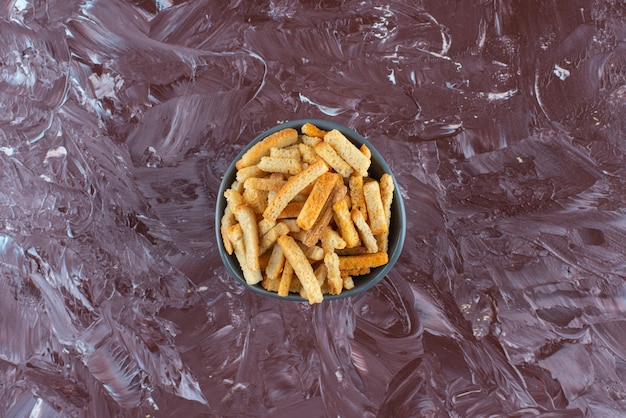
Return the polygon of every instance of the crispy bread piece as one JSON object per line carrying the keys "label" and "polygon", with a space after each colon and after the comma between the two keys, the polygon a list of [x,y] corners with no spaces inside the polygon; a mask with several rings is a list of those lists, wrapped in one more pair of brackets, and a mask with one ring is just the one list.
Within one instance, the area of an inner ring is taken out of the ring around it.
{"label": "crispy bread piece", "polygon": [[315,152],[330,166],[338,173],[345,177],[349,177],[354,171],[352,167],[345,161],[342,158],[333,148],[333,147],[326,142],[321,142],[314,146]]}
{"label": "crispy bread piece", "polygon": [[375,253],[378,249],[376,240],[372,233],[370,228],[360,211],[353,209],[351,212],[351,216],[354,223],[359,233],[361,240],[367,249],[371,253]]}
{"label": "crispy bread piece", "polygon": [[395,187],[393,179],[387,172],[381,176],[380,183],[381,198],[383,205],[385,220],[388,230],[388,231],[376,236],[379,251],[388,251],[388,245],[389,231],[391,220],[391,208],[393,201],[393,196]]}
{"label": "crispy bread piece", "polygon": [[324,141],[330,144],[340,156],[344,160],[359,174],[364,177],[368,176],[368,170],[372,161],[365,155],[338,130],[335,129],[328,132],[324,137]]}
{"label": "crispy bread piece", "polygon": [[331,193],[335,186],[341,180],[335,173],[327,172],[318,177],[318,178],[315,182],[314,186],[297,218],[297,222],[299,227],[304,230],[308,230],[312,227],[322,210],[331,194]]}
{"label": "crispy bread piece", "polygon": [[306,256],[293,238],[288,235],[284,235],[278,238],[278,245],[280,245],[286,258],[293,268],[295,273],[306,292],[308,302],[312,304],[322,302],[323,298],[320,285],[315,275],[312,267]]}
{"label": "crispy bread piece", "polygon": [[333,205],[333,208],[335,216],[335,220],[341,235],[345,242],[347,248],[351,248],[357,246],[360,241],[360,239],[351,217],[348,204],[348,197],[346,196]]}
{"label": "crispy bread piece", "polygon": [[382,266],[388,262],[388,254],[384,252],[377,252],[368,254],[348,256],[339,256],[340,271],[363,268],[367,267],[372,268]]}
{"label": "crispy bread piece", "polygon": [[292,175],[296,174],[301,171],[302,167],[300,161],[295,159],[275,157],[267,156],[263,156],[257,165],[262,171],[270,173],[279,173]]}
{"label": "crispy bread piece", "polygon": [[301,131],[303,134],[311,137],[324,138],[324,136],[327,132],[318,128],[318,127],[313,124],[309,123],[305,123],[301,128]]}
{"label": "crispy bread piece", "polygon": [[256,216],[252,208],[245,204],[234,206],[233,211],[235,217],[241,226],[246,255],[246,261],[248,268],[256,274],[260,273],[259,252],[259,242]]}
{"label": "crispy bread piece", "polygon": [[372,234],[376,235],[388,231],[388,228],[384,211],[379,183],[373,180],[365,183],[363,187],[363,191],[368,213],[368,221]]}

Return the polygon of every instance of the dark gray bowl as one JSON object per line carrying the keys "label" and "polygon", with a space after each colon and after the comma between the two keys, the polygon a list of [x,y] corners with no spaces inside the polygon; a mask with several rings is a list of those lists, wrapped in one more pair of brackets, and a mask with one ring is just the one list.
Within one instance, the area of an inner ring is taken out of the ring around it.
{"label": "dark gray bowl", "polygon": [[328,121],[313,119],[302,119],[288,122],[278,125],[260,134],[243,149],[230,165],[225,173],[220,186],[217,200],[215,222],[216,237],[220,255],[229,273],[245,286],[253,291],[263,295],[292,301],[307,302],[297,294],[293,294],[283,297],[274,292],[267,291],[259,284],[250,286],[246,283],[235,255],[229,255],[224,248],[220,232],[220,224],[226,205],[224,194],[236,178],[236,169],[235,164],[248,149],[264,138],[273,133],[286,128],[293,128],[299,131],[301,126],[308,121],[323,130],[337,129],[358,146],[364,144],[371,150],[372,162],[368,172],[371,178],[379,179],[385,173],[391,174],[394,180],[395,189],[393,199],[388,251],[389,255],[389,261],[386,265],[374,268],[368,275],[354,276],[355,287],[349,290],[344,290],[338,295],[324,295],[324,300],[329,300],[350,297],[361,293],[371,288],[386,276],[398,259],[402,250],[406,233],[406,215],[403,200],[396,179],[382,156],[366,138],[354,131],[344,126]]}

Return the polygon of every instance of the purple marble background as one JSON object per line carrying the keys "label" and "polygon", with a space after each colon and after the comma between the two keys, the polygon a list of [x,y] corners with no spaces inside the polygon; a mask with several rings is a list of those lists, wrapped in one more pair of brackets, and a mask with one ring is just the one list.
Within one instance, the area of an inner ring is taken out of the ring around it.
{"label": "purple marble background", "polygon": [[[0,404],[5,417],[606,417],[626,416],[626,157],[626,8],[620,0],[320,1],[185,0],[0,0]],[[243,145],[275,123],[309,116],[345,124],[366,136],[386,157],[397,178],[408,209],[407,241],[400,261],[384,281],[364,295],[314,306],[260,297],[241,288],[221,264],[215,240],[214,207],[221,174]]]}

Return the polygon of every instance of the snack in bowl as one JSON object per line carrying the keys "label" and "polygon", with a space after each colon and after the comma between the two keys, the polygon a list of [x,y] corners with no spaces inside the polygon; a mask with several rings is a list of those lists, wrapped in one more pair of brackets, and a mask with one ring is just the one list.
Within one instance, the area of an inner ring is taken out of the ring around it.
{"label": "snack in bowl", "polygon": [[329,299],[352,296],[370,288],[385,276],[400,255],[405,237],[405,216],[403,202],[388,165],[370,143],[356,132],[337,124],[319,120],[301,120],[282,124],[259,136],[243,150],[231,165],[220,185],[216,214],[216,229],[220,254],[229,272],[254,291],[267,295],[314,304]]}

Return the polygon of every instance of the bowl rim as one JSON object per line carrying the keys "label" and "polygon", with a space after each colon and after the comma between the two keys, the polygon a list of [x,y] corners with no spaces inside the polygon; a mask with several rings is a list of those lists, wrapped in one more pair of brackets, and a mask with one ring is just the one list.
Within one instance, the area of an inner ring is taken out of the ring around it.
{"label": "bowl rim", "polygon": [[386,161],[380,153],[367,138],[347,126],[331,121],[312,118],[302,118],[279,123],[271,128],[260,133],[242,149],[229,165],[222,178],[216,199],[215,216],[215,235],[220,256],[229,274],[247,288],[259,294],[283,300],[302,302],[309,302],[296,294],[290,293],[286,296],[279,296],[277,292],[272,292],[265,289],[260,284],[252,285],[246,284],[235,256],[226,252],[221,235],[221,219],[226,206],[225,191],[232,183],[236,174],[236,162],[255,144],[267,136],[286,128],[293,128],[299,131],[302,125],[310,123],[324,130],[336,129],[343,133],[350,141],[366,145],[372,153],[372,160],[381,167],[382,171],[391,175],[394,185],[394,196],[392,204],[392,213],[396,212],[401,216],[392,217],[392,223],[400,221],[398,235],[392,248],[388,249],[389,259],[387,264],[373,269],[370,274],[358,277],[367,281],[368,276],[375,275],[365,283],[348,290],[344,290],[338,295],[324,294],[324,301],[348,298],[365,292],[381,281],[391,270],[399,258],[402,252],[406,235],[406,212],[398,182]]}

